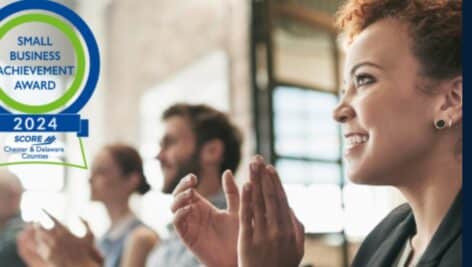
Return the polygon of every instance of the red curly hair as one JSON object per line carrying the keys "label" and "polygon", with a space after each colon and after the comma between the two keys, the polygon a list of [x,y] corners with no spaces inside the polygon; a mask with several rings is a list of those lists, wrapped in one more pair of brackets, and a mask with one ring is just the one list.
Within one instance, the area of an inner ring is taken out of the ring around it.
{"label": "red curly hair", "polygon": [[412,51],[420,62],[422,66],[423,75],[429,78],[438,79],[438,80],[452,78],[462,74],[462,0],[348,0],[337,13],[337,26],[346,33],[349,41],[350,42],[361,32],[370,25],[380,20],[387,18],[397,19],[402,22],[407,24],[409,29],[412,42]]}

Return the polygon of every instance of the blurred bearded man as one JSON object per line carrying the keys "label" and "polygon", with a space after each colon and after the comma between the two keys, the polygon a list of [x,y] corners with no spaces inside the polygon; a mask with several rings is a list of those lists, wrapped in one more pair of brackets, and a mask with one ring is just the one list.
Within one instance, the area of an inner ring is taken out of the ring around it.
{"label": "blurred bearded man", "polygon": [[[190,173],[198,177],[197,192],[218,208],[226,209],[226,202],[222,187],[222,174],[226,169],[235,172],[240,162],[242,137],[240,131],[233,125],[225,114],[208,106],[204,105],[176,104],[167,109],[163,114],[162,118],[165,125],[165,133],[161,141],[161,149],[156,157],[160,162],[164,180],[162,191],[167,194],[172,193],[180,181]],[[163,240],[151,253],[145,267],[166,267],[170,266],[189,267],[196,267],[201,265],[180,239],[172,226],[169,226],[170,236],[167,240]]]}

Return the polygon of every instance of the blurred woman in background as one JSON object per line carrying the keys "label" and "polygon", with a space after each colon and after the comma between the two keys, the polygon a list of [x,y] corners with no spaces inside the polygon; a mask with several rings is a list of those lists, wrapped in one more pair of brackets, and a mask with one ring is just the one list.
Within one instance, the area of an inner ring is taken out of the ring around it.
{"label": "blurred woman in background", "polygon": [[[98,248],[104,257],[104,267],[137,266],[144,266],[144,260],[142,264],[134,261],[142,257],[135,257],[137,253],[145,255],[150,251],[146,251],[145,246],[139,251],[133,253],[125,252],[126,247],[135,242],[148,242],[151,249],[157,241],[157,236],[150,230],[147,231],[139,229],[146,232],[135,235],[129,235],[136,229],[143,224],[131,210],[129,205],[130,197],[135,193],[142,195],[149,191],[150,187],[144,175],[142,159],[139,154],[133,147],[122,144],[112,144],[104,147],[96,156],[92,165],[90,181],[91,195],[92,200],[102,202],[105,206],[111,221],[111,225],[105,235],[98,240]],[[129,239],[130,236],[137,236],[138,238],[149,239],[149,241],[141,240]],[[123,261],[123,265],[119,264]]]}
{"label": "blurred woman in background", "polygon": [[149,191],[150,187],[146,180],[143,171],[142,160],[138,152],[133,147],[122,144],[110,144],[101,149],[94,159],[91,170],[90,184],[91,192],[91,199],[103,203],[111,221],[111,226],[95,245],[92,232],[84,220],[87,231],[85,238],[76,237],[52,215],[47,214],[54,222],[55,226],[51,230],[47,230],[41,227],[29,227],[24,231],[19,239],[19,249],[24,260],[35,267],[52,266],[62,267],[67,266],[139,267],[144,265],[148,254],[158,241],[158,236],[150,229],[146,227],[139,227],[144,225],[131,210],[129,203],[131,196],[135,193],[142,195]]}

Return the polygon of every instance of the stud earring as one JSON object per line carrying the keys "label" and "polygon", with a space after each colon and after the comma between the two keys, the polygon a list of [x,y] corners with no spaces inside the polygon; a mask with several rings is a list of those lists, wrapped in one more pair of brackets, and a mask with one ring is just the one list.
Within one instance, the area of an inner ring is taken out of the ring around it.
{"label": "stud earring", "polygon": [[435,121],[435,128],[439,130],[443,129],[446,125],[446,122],[444,120],[440,119],[440,120]]}

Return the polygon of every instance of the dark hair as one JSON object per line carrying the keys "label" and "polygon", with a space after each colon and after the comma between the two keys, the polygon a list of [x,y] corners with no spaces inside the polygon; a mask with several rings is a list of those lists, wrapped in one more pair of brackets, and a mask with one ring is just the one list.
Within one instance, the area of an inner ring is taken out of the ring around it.
{"label": "dark hair", "polygon": [[440,80],[451,78],[462,74],[461,42],[462,40],[462,0],[351,0],[346,2],[338,12],[337,17],[337,26],[346,32],[350,40],[356,35],[370,25],[384,18],[393,18],[398,20],[407,24],[410,32],[410,36],[412,40],[412,51],[420,62],[422,66],[422,74],[429,78]]}
{"label": "dark hair", "polygon": [[229,169],[234,172],[235,172],[239,164],[241,156],[241,150],[242,136],[238,128],[235,127],[230,121],[227,115],[213,108],[203,104],[197,105],[178,103],[168,108],[163,114],[162,119],[166,120],[174,116],[180,116],[188,120],[196,137],[197,149],[207,142],[214,139],[218,139],[222,141],[224,145],[224,152],[223,161],[220,167],[220,172]]}
{"label": "dark hair", "polygon": [[142,195],[146,193],[150,190],[150,185],[148,184],[144,174],[143,167],[143,162],[141,157],[136,149],[126,144],[117,143],[105,146],[104,149],[110,153],[112,157],[119,167],[124,175],[128,175],[133,173],[137,173],[140,177],[140,183],[136,189],[136,192]]}

